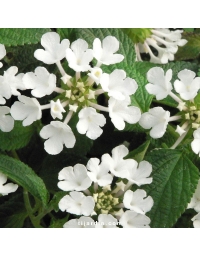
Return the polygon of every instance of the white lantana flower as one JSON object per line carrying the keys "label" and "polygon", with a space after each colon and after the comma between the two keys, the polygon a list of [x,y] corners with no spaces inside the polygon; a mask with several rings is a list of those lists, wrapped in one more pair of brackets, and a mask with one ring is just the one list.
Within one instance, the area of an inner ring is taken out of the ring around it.
{"label": "white lantana flower", "polygon": [[119,228],[116,226],[118,222],[119,221],[110,214],[100,214],[98,218],[98,222],[96,226],[95,224],[95,228]]}
{"label": "white lantana flower", "polygon": [[88,175],[92,181],[96,183],[101,186],[106,186],[112,183],[113,178],[111,174],[109,172],[109,167],[107,163],[103,162],[100,165],[100,160],[96,158],[92,158],[87,162]]}
{"label": "white lantana flower", "polygon": [[26,89],[32,89],[31,94],[35,97],[40,98],[46,96],[44,95],[49,95],[53,92],[56,87],[56,77],[54,74],[50,74],[45,67],[36,67],[34,74],[33,72],[29,72],[24,75],[23,79]]}
{"label": "white lantana flower", "polygon": [[97,113],[95,109],[91,107],[86,107],[81,110],[78,115],[79,116],[79,120],[76,127],[77,127],[78,132],[81,134],[86,134],[86,136],[93,140],[97,139],[102,133],[103,131],[100,127],[104,126],[106,122],[106,117],[105,119],[104,115]]}
{"label": "white lantana flower", "polygon": [[44,142],[45,149],[48,153],[53,155],[58,154],[63,150],[63,144],[68,148],[73,148],[76,140],[74,135],[70,127],[66,124],[59,121],[53,121],[48,125],[44,126],[40,132],[40,136],[44,139],[46,139],[45,144]]}
{"label": "white lantana flower", "polygon": [[152,178],[150,177],[149,177],[152,171],[152,166],[149,162],[145,161],[141,161],[138,166],[137,168],[137,165],[134,165],[128,172],[128,179],[131,183],[136,184],[139,186],[146,184],[150,184],[152,182]]}
{"label": "white lantana flower", "polygon": [[89,196],[86,196],[82,193],[81,192],[73,191],[74,192],[70,192],[70,194],[65,196],[61,199],[59,203],[59,207],[62,211],[66,211],[73,214],[80,215],[88,216],[93,212],[95,203],[93,197]]}
{"label": "white lantana flower", "polygon": [[64,58],[66,54],[66,50],[69,46],[69,44],[70,44],[68,39],[65,39],[60,42],[60,35],[55,32],[48,32],[44,34],[41,39],[41,44],[44,48],[46,50],[40,49],[36,50],[34,54],[35,58],[47,64],[53,64],[58,62]]}
{"label": "white lantana flower", "polygon": [[[0,44],[0,60],[4,58],[6,54],[6,50],[4,45],[2,44]],[[2,62],[0,62],[0,69],[3,65]]]}
{"label": "white lantana flower", "polygon": [[84,165],[80,164],[76,164],[73,169],[71,166],[63,168],[59,173],[58,180],[59,178],[60,182],[58,182],[58,187],[63,190],[66,191],[76,190],[77,191],[85,190],[90,186],[92,182],[88,176],[87,173],[87,171]]}
{"label": "white lantana flower", "polygon": [[0,194],[4,196],[14,192],[17,190],[18,186],[17,184],[9,183],[5,184],[7,180],[7,176],[0,172]]}
{"label": "white lantana flower", "polygon": [[[145,191],[140,189],[137,189],[135,192],[128,190],[125,192],[123,201],[124,205],[126,208],[134,211],[137,213],[144,214],[149,211],[150,211],[153,205],[153,200],[151,196],[145,197],[147,196]],[[143,199],[144,198],[146,199]]]}
{"label": "white lantana flower", "polygon": [[78,219],[74,219],[70,220],[64,224],[63,228],[95,228],[95,224],[94,220],[90,217],[87,217],[83,216]]}
{"label": "white lantana flower", "polygon": [[8,87],[8,85],[4,83],[4,77],[2,76],[0,76],[0,104],[5,104],[6,102],[7,101],[3,98],[9,99],[11,96],[11,89],[9,85]]}
{"label": "white lantana flower", "polygon": [[200,157],[200,128],[199,128],[193,132],[193,135],[194,139],[191,144],[192,149],[195,154],[199,154]]}
{"label": "white lantana flower", "polygon": [[180,80],[181,81],[177,80],[174,83],[174,87],[177,93],[178,92],[183,100],[191,100],[195,98],[200,88],[200,77],[196,77],[195,79],[196,74],[193,71],[185,69],[178,73],[178,77]]}
{"label": "white lantana flower", "polygon": [[122,101],[119,101],[111,97],[109,100],[108,105],[109,103],[109,115],[111,118],[111,120],[115,127],[119,130],[123,130],[125,127],[125,121],[131,124],[135,124],[136,123],[140,120],[141,114],[141,112],[139,108],[134,106],[128,106],[130,103],[130,99],[128,98]]}
{"label": "white lantana flower", "polygon": [[23,120],[23,126],[27,126],[32,124],[35,121],[41,119],[42,114],[41,111],[41,107],[39,103],[36,98],[31,98],[24,96],[21,95],[17,97],[19,101],[16,101],[12,106],[10,112],[12,116],[15,120]]}
{"label": "white lantana flower", "polygon": [[18,90],[24,90],[26,89],[24,84],[23,83],[22,79],[24,75],[23,73],[16,75],[18,71],[18,68],[16,66],[12,66],[6,71],[4,71],[4,81],[3,81],[6,86],[11,88],[11,94],[17,96],[21,94],[21,93],[16,90],[20,89]]}
{"label": "white lantana flower", "polygon": [[93,43],[93,53],[95,58],[97,59],[99,67],[102,64],[108,65],[117,63],[121,62],[124,58],[124,56],[120,54],[115,54],[119,49],[119,42],[115,37],[111,36],[108,36],[102,40],[102,45],[100,39],[96,38]]}
{"label": "white lantana flower", "polygon": [[97,67],[92,68],[90,69],[90,73],[88,73],[88,76],[92,78],[98,86],[99,82],[100,84],[100,80],[103,73],[101,68]]}
{"label": "white lantana flower", "polygon": [[171,91],[172,90],[172,86],[170,81],[172,78],[172,71],[170,68],[166,73],[166,75],[164,75],[164,71],[162,68],[158,67],[153,67],[155,68],[151,68],[147,73],[147,79],[150,83],[145,86],[145,87],[148,92],[149,93],[155,95],[157,100],[161,100],[167,97]]}
{"label": "white lantana flower", "polygon": [[193,208],[196,212],[200,212],[200,181],[199,179],[197,187],[193,196],[189,204],[188,203],[188,208]]}
{"label": "white lantana flower", "polygon": [[107,92],[109,96],[121,101],[122,100],[124,100],[129,96],[135,93],[138,87],[138,86],[135,80],[130,78],[126,78],[126,72],[123,70],[115,69],[110,75],[105,73],[103,74],[102,75],[100,79],[100,83],[104,91]]}
{"label": "white lantana flower", "polygon": [[61,103],[59,99],[55,102],[51,100],[50,105],[51,103],[51,115],[53,118],[53,119],[57,118],[62,119],[63,117],[62,113],[66,112]]}
{"label": "white lantana flower", "polygon": [[78,39],[71,44],[71,50],[69,47],[66,51],[66,58],[69,64],[69,68],[70,67],[77,72],[82,72],[87,71],[91,68],[89,64],[92,61],[93,57],[93,53],[91,49],[88,49],[88,45],[86,41],[82,39]]}
{"label": "white lantana flower", "polygon": [[10,108],[5,106],[0,106],[0,130],[4,132],[10,132],[14,127],[14,119],[10,116],[8,115],[6,115],[10,113]]}
{"label": "white lantana flower", "polygon": [[149,223],[150,225],[150,218],[145,215],[137,213],[129,210],[122,214],[122,215],[119,221],[121,225],[125,228],[150,228]]}
{"label": "white lantana flower", "polygon": [[163,136],[166,131],[170,116],[170,112],[169,111],[165,111],[162,107],[156,107],[151,109],[147,112],[142,114],[140,121],[139,119],[139,123],[144,129],[148,129],[152,128],[150,132],[150,136],[155,139],[160,138]]}

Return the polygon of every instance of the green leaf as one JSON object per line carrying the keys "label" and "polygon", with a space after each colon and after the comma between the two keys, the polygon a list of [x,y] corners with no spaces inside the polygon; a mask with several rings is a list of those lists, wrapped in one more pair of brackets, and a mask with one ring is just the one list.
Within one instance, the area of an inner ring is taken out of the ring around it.
{"label": "green leaf", "polygon": [[175,56],[176,60],[183,60],[194,59],[198,57],[200,53],[200,33],[188,33],[186,32],[182,34],[184,39],[185,39],[188,41],[183,47],[179,47],[178,51]]}
{"label": "green leaf", "polygon": [[49,228],[63,228],[63,225],[67,222],[69,218],[69,214],[66,214],[68,215],[64,218],[57,220],[52,220],[51,224],[50,224]]}
{"label": "green leaf", "polygon": [[61,40],[66,39],[68,39],[70,42],[71,44],[76,38],[76,29],[74,28],[57,28],[57,32],[60,36]]}
{"label": "green leaf", "polygon": [[22,126],[22,122],[20,121],[15,121],[14,125],[14,129],[10,132],[4,132],[0,131],[0,149],[11,151],[9,150],[14,150],[25,147],[29,142],[36,129],[34,125],[26,126],[27,127]]}
{"label": "green leaf", "polygon": [[153,176],[153,182],[145,187],[147,194],[151,196],[154,200],[154,204],[151,210],[147,215],[151,218],[151,222],[150,226],[154,228],[167,228],[171,227],[175,224],[177,220],[186,209],[196,188],[199,178],[199,170],[180,150],[162,149],[158,150],[154,150],[147,156],[145,160],[149,161],[153,167],[152,178]]}
{"label": "green leaf", "polygon": [[56,192],[53,197],[48,206],[48,207],[52,207],[55,212],[58,212],[59,210],[59,209],[58,205],[60,200],[65,196],[67,192],[61,191],[57,192]]}
{"label": "green leaf", "polygon": [[51,31],[50,29],[44,28],[1,28],[0,31],[0,42],[6,46],[14,46],[28,44],[35,44],[39,42],[40,42],[42,35],[47,32]]}
{"label": "green leaf", "polygon": [[46,188],[44,183],[40,177],[38,177],[36,173],[29,167],[23,163],[18,160],[12,158],[5,155],[0,155],[0,172],[1,172],[14,182],[21,186],[29,192],[35,197],[39,199],[45,205],[47,204],[48,198],[48,192]]}
{"label": "green leaf", "polygon": [[138,162],[141,162],[143,160],[149,146],[150,142],[148,139],[146,142],[141,145],[136,149],[130,152],[129,153],[126,157],[126,159],[132,158]]}

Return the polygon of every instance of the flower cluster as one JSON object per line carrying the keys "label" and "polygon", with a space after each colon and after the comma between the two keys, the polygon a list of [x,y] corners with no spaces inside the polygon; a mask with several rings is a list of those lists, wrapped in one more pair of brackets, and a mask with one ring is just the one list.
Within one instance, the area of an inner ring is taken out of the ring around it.
{"label": "flower cluster", "polygon": [[112,151],[112,156],[105,154],[101,157],[101,161],[96,158],[90,158],[86,167],[81,164],[77,164],[73,167],[71,166],[63,168],[59,173],[58,180],[59,178],[58,187],[61,189],[69,193],[61,199],[59,203],[59,209],[78,216],[78,219],[72,219],[63,225],[66,228],[76,228],[80,227],[87,228],[116,228],[120,226],[127,228],[132,228],[141,227],[139,228],[149,227],[150,219],[144,214],[149,211],[150,211],[153,205],[153,199],[149,196],[146,193],[143,189],[131,190],[131,186],[135,184],[139,186],[152,183],[152,179],[150,175],[152,171],[152,165],[146,161],[142,161],[138,164],[134,159],[123,159],[127,155],[129,151],[124,145],[116,146]]}
{"label": "flower cluster", "polygon": [[196,76],[194,72],[186,69],[183,70],[178,73],[178,77],[179,79],[174,82],[174,88],[176,92],[181,96],[179,97],[172,92],[173,87],[170,81],[172,77],[172,69],[168,70],[165,75],[162,68],[158,67],[154,67],[149,70],[147,74],[147,78],[149,82],[145,87],[148,93],[155,95],[157,100],[161,100],[169,96],[174,99],[177,103],[178,114],[170,117],[170,112],[165,110],[161,107],[155,107],[151,109],[147,112],[142,114],[139,124],[146,129],[150,129],[150,136],[155,139],[162,137],[166,131],[167,126],[170,121],[176,121],[180,122],[180,125],[177,125],[176,131],[180,136],[173,146],[170,148],[176,148],[185,137],[190,129],[194,130],[193,134],[194,138],[191,144],[192,149],[196,154],[200,154],[200,106],[197,99],[198,95],[198,92],[200,88],[200,78]]}
{"label": "flower cluster", "polygon": [[196,190],[192,198],[190,203],[188,204],[188,208],[193,208],[198,214],[193,217],[192,219],[194,227],[195,228],[200,228],[200,180],[199,180]]}
{"label": "flower cluster", "polygon": [[[184,31],[180,30],[174,30],[174,31],[164,28],[160,28],[162,29],[151,29],[151,35],[147,38],[141,43],[136,43],[135,45],[135,49],[138,61],[142,61],[141,54],[139,53],[148,53],[150,56],[150,61],[154,63],[159,63],[163,64],[168,63],[169,60],[172,61],[174,60],[174,55],[178,50],[178,46],[184,46],[187,42],[187,40],[183,39],[181,39],[181,33]],[[154,51],[152,51],[151,47],[152,49],[153,47]],[[156,53],[153,52],[156,51]]]}
{"label": "flower cluster", "polygon": [[7,178],[5,174],[4,176],[4,174],[0,172],[0,195],[4,195],[2,196],[8,195],[8,194],[16,191],[18,187],[18,185],[16,184],[10,183],[4,184],[7,182]]}
{"label": "flower cluster", "polygon": [[[64,145],[68,148],[73,148],[76,141],[74,134],[71,128],[68,124],[73,115],[77,113],[79,119],[76,128],[80,134],[86,134],[86,136],[93,140],[97,139],[103,132],[102,127],[106,124],[106,119],[103,114],[99,113],[101,111],[108,112],[112,122],[117,129],[123,130],[126,122],[133,124],[139,121],[141,115],[140,108],[133,106],[129,106],[131,102],[130,96],[136,92],[138,86],[134,79],[128,78],[124,70],[118,69],[114,70],[111,74],[105,73],[101,70],[101,65],[109,65],[121,62],[125,56],[116,53],[119,48],[119,41],[114,37],[108,36],[101,41],[97,37],[93,43],[93,49],[89,49],[86,40],[79,39],[70,44],[69,40],[65,39],[60,42],[60,36],[55,32],[48,32],[42,36],[41,43],[44,49],[35,50],[34,57],[46,64],[56,64],[61,74],[60,86],[57,87],[57,77],[53,74],[49,73],[45,67],[37,67],[34,72],[29,72],[25,74],[20,74],[16,76],[17,68],[13,67],[6,71],[0,81],[2,84],[0,88],[0,103],[4,105],[6,99],[14,95],[18,96],[18,100],[10,108],[1,106],[0,113],[0,124],[1,130],[9,131],[13,128],[14,120],[21,120],[24,127],[30,125],[35,121],[41,119],[43,110],[49,109],[53,121],[41,129],[40,135],[45,141],[45,150],[50,154],[59,154],[62,150]],[[47,105],[40,105],[38,98],[53,94],[54,92],[59,93]],[[98,96],[105,93],[108,97],[108,106],[103,106],[98,104]],[[67,60],[67,68],[72,69],[74,73],[74,78],[66,73],[61,63],[64,58]],[[32,97],[23,96],[16,89],[24,90],[27,89],[31,90]],[[12,116],[4,116],[10,112]],[[3,127],[7,125],[6,129]]]}

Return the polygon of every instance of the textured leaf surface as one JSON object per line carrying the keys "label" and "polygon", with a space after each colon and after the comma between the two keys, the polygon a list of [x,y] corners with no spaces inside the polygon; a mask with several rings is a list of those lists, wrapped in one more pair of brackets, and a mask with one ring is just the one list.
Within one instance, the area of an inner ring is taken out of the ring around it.
{"label": "textured leaf surface", "polygon": [[46,205],[48,198],[48,191],[47,191],[44,183],[40,177],[38,177],[36,173],[29,167],[23,163],[18,160],[12,158],[4,155],[0,155],[0,172],[1,172],[7,176],[14,182],[21,186],[29,192],[35,197],[42,201],[44,205],[45,203]]}
{"label": "textured leaf surface", "polygon": [[153,166],[153,172],[152,174],[153,180],[152,184],[146,186],[145,188],[147,192],[154,200],[154,204],[151,210],[147,215],[151,218],[151,227],[158,228],[168,228],[173,226],[184,211],[189,203],[197,185],[199,177],[199,172],[197,168],[193,164],[182,152],[177,150],[163,149],[153,150],[146,158]]}
{"label": "textured leaf surface", "polygon": [[28,44],[35,44],[39,42],[43,34],[50,31],[50,29],[46,28],[1,28],[0,31],[0,42],[6,46],[14,46]]}

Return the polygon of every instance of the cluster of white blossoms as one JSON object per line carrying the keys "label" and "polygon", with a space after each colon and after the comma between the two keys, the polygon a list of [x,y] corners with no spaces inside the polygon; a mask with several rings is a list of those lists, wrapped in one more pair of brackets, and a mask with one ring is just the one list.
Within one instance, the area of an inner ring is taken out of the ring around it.
{"label": "cluster of white blossoms", "polygon": [[190,129],[194,130],[193,134],[194,138],[191,144],[192,149],[195,153],[200,155],[200,104],[194,99],[198,96],[198,92],[200,88],[200,77],[195,77],[196,75],[194,72],[186,69],[183,70],[178,73],[178,80],[175,80],[174,85],[174,90],[178,93],[180,97],[172,92],[173,87],[170,81],[172,78],[172,69],[168,70],[165,75],[162,68],[158,67],[154,67],[149,70],[147,74],[147,79],[149,82],[145,87],[148,93],[152,94],[156,96],[156,100],[161,100],[169,96],[173,98],[177,103],[178,114],[170,117],[170,112],[165,110],[161,107],[155,107],[151,109],[147,112],[142,114],[139,124],[146,129],[150,129],[150,136],[155,139],[160,138],[166,133],[167,126],[170,121],[177,121],[181,123],[177,126],[176,131],[180,136],[172,147],[172,149],[176,148],[185,137]]}
{"label": "cluster of white blossoms", "polygon": [[[134,159],[123,159],[127,155],[129,151],[124,145],[116,146],[112,151],[112,156],[105,154],[101,157],[101,161],[96,158],[90,158],[86,166],[77,163],[74,167],[71,166],[63,168],[59,173],[58,180],[59,178],[58,187],[61,189],[69,193],[61,199],[59,203],[59,209],[78,216],[76,219],[72,219],[64,224],[64,228],[116,228],[120,226],[124,228],[149,228],[150,220],[145,214],[146,212],[150,211],[153,205],[153,199],[149,196],[146,193],[143,189],[131,190],[131,186],[134,184],[138,186],[151,183],[152,179],[150,175],[152,171],[152,165],[146,161],[142,161],[138,164]],[[117,183],[117,178],[120,179]]]}
{"label": "cluster of white blossoms", "polygon": [[197,216],[196,214],[192,219],[194,228],[200,228],[200,180],[199,180],[196,190],[192,198],[190,203],[188,204],[188,208],[192,208],[197,212]]}
{"label": "cluster of white blossoms", "polygon": [[[45,141],[45,150],[50,154],[59,154],[63,149],[63,144],[68,148],[73,148],[76,141],[74,134],[71,128],[68,124],[73,115],[77,113],[79,119],[76,128],[80,134],[86,134],[86,136],[93,140],[97,139],[103,132],[102,128],[106,122],[106,118],[99,112],[103,111],[108,113],[115,127],[120,130],[123,130],[126,122],[133,124],[139,121],[141,115],[140,108],[133,106],[129,106],[131,102],[130,96],[136,92],[138,86],[134,79],[128,78],[124,70],[118,69],[114,70],[111,74],[104,73],[100,67],[102,65],[109,65],[121,62],[125,56],[116,53],[119,48],[119,42],[114,36],[108,36],[101,41],[97,37],[93,43],[93,49],[88,49],[88,45],[85,40],[79,39],[70,44],[69,40],[65,39],[60,42],[60,36],[55,32],[48,32],[42,36],[41,43],[44,49],[35,50],[34,57],[46,64],[56,64],[61,74],[60,86],[57,87],[57,79],[55,75],[48,72],[46,68],[42,67],[37,67],[34,72],[29,72],[25,74],[19,74],[15,76],[17,72],[17,67],[10,67],[8,71],[4,72],[4,76],[0,78],[0,104],[4,104],[6,99],[14,95],[18,96],[18,100],[10,107],[0,107],[0,127],[2,131],[9,131],[13,128],[14,120],[21,120],[24,127],[30,125],[35,121],[41,119],[43,110],[49,109],[53,120],[40,131],[40,135]],[[54,92],[59,94],[51,100],[49,104],[41,105],[37,99],[53,93]],[[108,95],[108,106],[100,106],[97,101],[98,96],[104,93]],[[60,62],[65,58],[69,67],[74,73],[74,78],[66,73]],[[25,90],[30,89],[33,97],[24,96],[16,89]],[[5,116],[10,112],[12,116]],[[4,55],[0,53],[0,57]],[[92,61],[94,62],[92,67]]]}
{"label": "cluster of white blossoms", "polygon": [[[187,42],[187,40],[183,39],[181,39],[181,33],[183,32],[182,30],[178,30],[170,31],[169,29],[165,28],[159,28],[161,29],[154,28],[156,29],[151,29],[151,33],[150,37],[146,38],[143,43],[139,43],[135,44],[135,49],[138,61],[142,61],[141,54],[139,53],[148,53],[150,56],[150,62],[164,64],[168,63],[169,60],[172,61],[174,60],[174,55],[178,50],[178,46],[184,46]],[[153,52],[151,48],[153,48],[156,53],[156,54]]]}
{"label": "cluster of white blossoms", "polygon": [[10,183],[4,184],[7,182],[7,178],[5,174],[4,176],[4,174],[0,172],[0,195],[4,196],[9,194],[10,193],[15,192],[17,190],[18,186],[17,184]]}

